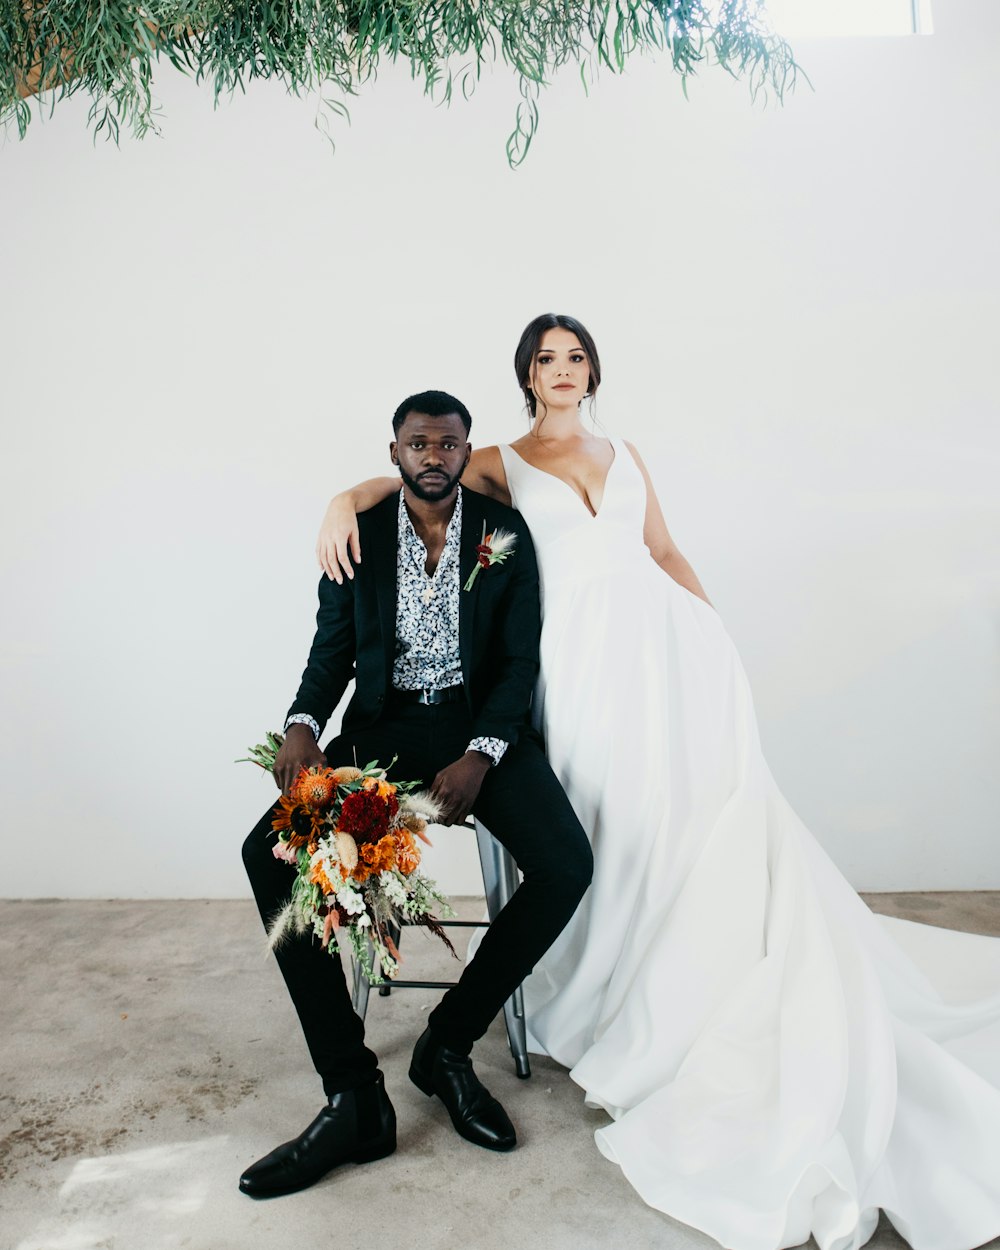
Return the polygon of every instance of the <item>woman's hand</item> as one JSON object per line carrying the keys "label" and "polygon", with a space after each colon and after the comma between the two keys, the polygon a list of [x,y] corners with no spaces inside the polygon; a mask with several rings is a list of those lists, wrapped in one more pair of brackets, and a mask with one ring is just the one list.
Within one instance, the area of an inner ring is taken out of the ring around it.
{"label": "woman's hand", "polygon": [[327,575],[341,585],[345,576],[351,580],[354,576],[353,563],[361,563],[361,549],[357,516],[351,492],[343,492],[331,500],[326,511],[317,541],[316,552],[318,562]]}

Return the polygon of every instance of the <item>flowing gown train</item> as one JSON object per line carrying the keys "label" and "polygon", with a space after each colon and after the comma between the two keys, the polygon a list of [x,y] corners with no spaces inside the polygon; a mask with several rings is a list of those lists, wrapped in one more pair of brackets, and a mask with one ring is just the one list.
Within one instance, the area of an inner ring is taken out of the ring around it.
{"label": "flowing gown train", "polygon": [[614,1122],[595,1134],[601,1152],[618,1164],[644,1201],[736,1250],[778,1250],[814,1237],[822,1250],[851,1250],[869,1240],[882,1209],[915,1250],[968,1250],[1000,1234],[1000,941],[874,917],[780,795],[761,753],[749,686],[734,648],[715,612],[655,567],[643,543],[644,482],[625,444],[613,439],[615,456],[596,517],[568,485],[501,447],[510,493],[531,528],[539,556],[544,620],[535,715],[553,765],[594,845],[594,884],[573,920],[525,985],[531,1047],[569,1067],[589,1104],[605,1108]]}

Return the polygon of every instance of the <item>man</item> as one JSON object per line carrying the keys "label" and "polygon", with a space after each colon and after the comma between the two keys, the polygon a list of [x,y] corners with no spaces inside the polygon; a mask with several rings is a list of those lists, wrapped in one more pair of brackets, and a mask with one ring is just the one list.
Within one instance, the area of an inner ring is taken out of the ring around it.
{"label": "man", "polygon": [[[503,1004],[564,927],[591,881],[591,848],[526,719],[538,667],[540,612],[535,552],[519,513],[458,485],[469,459],[471,418],[460,400],[433,390],[405,399],[394,416],[390,456],[402,475],[403,491],[358,517],[367,559],[343,585],[321,579],[316,633],[274,773],[285,794],[301,767],[398,757],[395,774],[431,784],[447,823],[459,823],[472,811],[510,849],[523,874],[523,882],[486,933],[474,959],[436,1007],[414,1049],[409,1076],[424,1093],[441,1098],[459,1135],[490,1150],[511,1150],[517,1137],[506,1112],[478,1081],[469,1054]],[[364,1025],[353,1010],[340,962],[306,935],[279,947],[276,954],[328,1102],[301,1136],[280,1146],[243,1173],[239,1188],[252,1197],[276,1196],[309,1186],[342,1162],[379,1159],[396,1149],[395,1118],[374,1053],[364,1043]],[[290,868],[273,857],[270,810],[244,843],[244,860],[264,923],[280,910],[290,893]],[[517,536],[506,562],[483,566],[467,588],[484,532],[503,528]],[[320,751],[319,734],[353,676],[357,684],[339,735]]]}

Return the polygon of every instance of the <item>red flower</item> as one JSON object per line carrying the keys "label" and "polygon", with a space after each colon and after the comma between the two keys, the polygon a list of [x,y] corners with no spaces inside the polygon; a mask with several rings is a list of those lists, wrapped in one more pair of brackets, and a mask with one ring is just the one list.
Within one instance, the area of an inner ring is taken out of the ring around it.
{"label": "red flower", "polygon": [[362,789],[345,797],[337,825],[337,831],[351,834],[360,847],[364,843],[377,841],[387,833],[390,816],[389,805],[376,789]]}
{"label": "red flower", "polygon": [[399,803],[396,794],[396,786],[382,778],[374,777],[367,777],[363,783],[363,789],[377,792],[386,803],[390,820],[395,817],[399,809]]}

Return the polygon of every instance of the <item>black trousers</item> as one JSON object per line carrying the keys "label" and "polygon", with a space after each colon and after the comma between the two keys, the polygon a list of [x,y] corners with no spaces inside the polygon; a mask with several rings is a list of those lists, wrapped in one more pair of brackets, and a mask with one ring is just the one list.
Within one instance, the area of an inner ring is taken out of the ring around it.
{"label": "black trousers", "polygon": [[[515,989],[564,928],[591,882],[593,862],[589,841],[534,736],[528,733],[487,773],[473,812],[512,854],[524,877],[520,886],[485,935],[475,957],[427,1019],[439,1042],[467,1053]],[[308,934],[288,940],[275,955],[297,1012],[311,1056],[327,1095],[370,1082],[378,1059],[364,1043],[364,1024],[355,1012],[340,961]],[[378,759],[383,765],[398,755],[391,776],[430,784],[439,770],[461,757],[471,738],[471,721],[465,704],[435,705],[403,704],[390,707],[375,726],[338,736],[323,749],[331,766]],[[289,899],[293,869],[273,857],[272,809],[268,810],[243,844],[243,858],[262,919],[266,925]]]}

